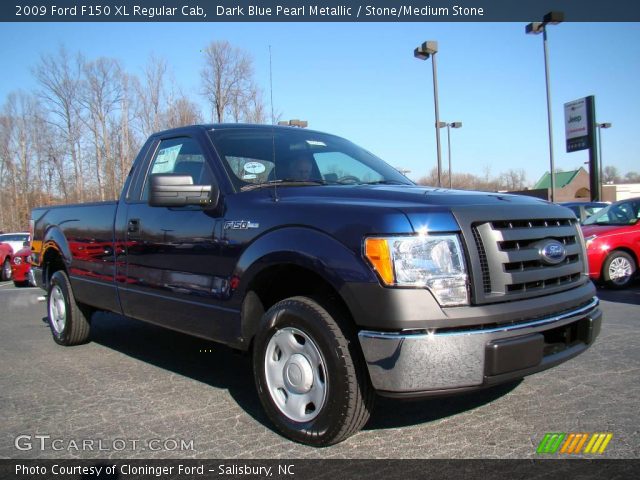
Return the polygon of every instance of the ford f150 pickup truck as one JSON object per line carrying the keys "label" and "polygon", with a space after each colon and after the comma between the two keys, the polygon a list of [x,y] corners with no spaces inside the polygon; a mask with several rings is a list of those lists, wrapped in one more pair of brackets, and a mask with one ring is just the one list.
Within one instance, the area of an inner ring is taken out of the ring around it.
{"label": "ford f150 pickup truck", "polygon": [[317,447],[337,443],[358,431],[368,420],[375,396],[416,397],[468,391],[518,379],[566,361],[587,349],[600,332],[601,314],[588,271],[583,238],[576,217],[566,208],[523,196],[418,187],[379,158],[342,138],[301,128],[240,125],[200,125],[152,134],[137,156],[118,202],[36,208],[32,213],[32,261],[36,280],[47,292],[48,319],[55,342],[65,346],[89,341],[92,311],[105,310],[211,340],[251,353],[258,395],[270,419],[285,436]]}

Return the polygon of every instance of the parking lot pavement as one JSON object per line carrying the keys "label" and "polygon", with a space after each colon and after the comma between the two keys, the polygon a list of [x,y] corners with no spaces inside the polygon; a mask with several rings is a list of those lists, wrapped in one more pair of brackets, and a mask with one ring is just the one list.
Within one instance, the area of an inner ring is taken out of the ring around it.
{"label": "parking lot pavement", "polygon": [[379,398],[374,414],[364,430],[341,444],[319,450],[291,442],[274,432],[262,411],[253,384],[249,359],[215,344],[112,315],[98,314],[93,317],[91,344],[67,348],[55,345],[44,322],[45,304],[37,299],[43,291],[33,288],[17,289],[7,282],[0,285],[0,458],[533,458],[537,446],[546,432],[610,432],[614,435],[602,458],[640,458],[638,407],[640,403],[640,287],[623,292],[599,290],[605,319],[600,337],[591,350],[558,367],[530,377],[519,383],[466,396],[407,402]]}

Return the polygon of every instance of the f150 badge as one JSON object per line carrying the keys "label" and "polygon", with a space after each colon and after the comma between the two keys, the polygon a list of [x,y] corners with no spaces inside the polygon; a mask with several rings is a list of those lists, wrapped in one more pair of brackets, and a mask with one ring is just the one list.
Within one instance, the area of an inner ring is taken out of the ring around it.
{"label": "f150 badge", "polygon": [[233,220],[231,221],[225,221],[224,226],[224,230],[232,229],[235,230],[240,230],[255,229],[259,228],[259,223],[243,220]]}

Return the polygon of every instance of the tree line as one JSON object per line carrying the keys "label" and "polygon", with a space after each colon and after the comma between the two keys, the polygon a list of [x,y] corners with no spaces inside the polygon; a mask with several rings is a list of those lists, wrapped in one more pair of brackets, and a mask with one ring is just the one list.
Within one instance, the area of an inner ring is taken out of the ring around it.
{"label": "tree line", "polygon": [[[465,190],[496,191],[518,191],[527,189],[527,183],[526,172],[522,169],[511,169],[496,176],[491,175],[490,168],[486,167],[482,175],[476,175],[468,173],[457,173],[453,172],[451,176],[451,184],[452,188]],[[432,186],[437,186],[437,167],[434,167],[427,175],[420,178],[417,183],[421,185]],[[450,183],[448,171],[442,170],[441,183],[443,187],[448,187]]]}
{"label": "tree line", "polygon": [[[18,90],[9,94],[0,108],[0,231],[22,231],[27,229],[32,207],[52,204],[110,200],[117,198],[135,156],[151,132],[207,121],[224,122],[272,123],[272,119],[267,117],[262,90],[254,79],[253,60],[249,54],[225,41],[213,41],[205,48],[200,74],[200,91],[186,93],[175,83],[167,59],[150,56],[141,74],[127,72],[119,59],[104,57],[89,59],[79,52],[73,54],[62,46],[54,53],[42,54],[31,72],[38,86],[31,91]],[[209,111],[205,117],[196,99],[199,95]]]}

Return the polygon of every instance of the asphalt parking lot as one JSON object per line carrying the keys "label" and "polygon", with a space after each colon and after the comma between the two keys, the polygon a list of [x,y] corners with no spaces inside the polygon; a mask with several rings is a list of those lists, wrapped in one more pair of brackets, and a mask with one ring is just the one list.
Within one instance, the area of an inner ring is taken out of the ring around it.
{"label": "asphalt parking lot", "polygon": [[367,458],[535,458],[537,446],[546,432],[612,432],[613,438],[601,458],[640,458],[640,335],[640,284],[625,292],[599,290],[605,318],[600,338],[589,351],[565,364],[514,384],[470,395],[408,402],[379,398],[372,418],[363,431],[340,444],[320,450],[291,442],[273,431],[262,410],[254,388],[249,358],[212,343],[112,315],[98,314],[93,317],[91,344],[67,348],[55,345],[44,322],[45,303],[38,299],[44,292],[35,288],[16,289],[11,283],[0,283],[0,458]]}

